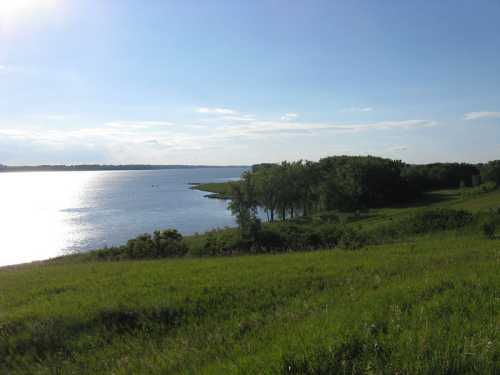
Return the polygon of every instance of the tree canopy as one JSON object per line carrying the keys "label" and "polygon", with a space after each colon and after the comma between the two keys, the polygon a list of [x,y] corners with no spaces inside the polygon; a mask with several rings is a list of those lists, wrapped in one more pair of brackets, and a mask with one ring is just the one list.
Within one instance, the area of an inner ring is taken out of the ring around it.
{"label": "tree canopy", "polygon": [[353,211],[386,205],[405,203],[415,199],[423,192],[431,189],[456,188],[463,186],[472,186],[479,183],[481,173],[484,180],[500,181],[500,162],[492,162],[483,166],[463,163],[437,163],[425,165],[410,165],[397,160],[371,156],[333,156],[324,158],[316,162],[306,161],[284,162],[277,164],[266,163],[253,166],[251,171],[244,173],[239,184],[235,184],[233,200],[229,206],[240,222],[252,222],[256,217],[257,207],[261,207],[267,215],[269,221],[309,215],[313,213],[332,210],[345,211]]}

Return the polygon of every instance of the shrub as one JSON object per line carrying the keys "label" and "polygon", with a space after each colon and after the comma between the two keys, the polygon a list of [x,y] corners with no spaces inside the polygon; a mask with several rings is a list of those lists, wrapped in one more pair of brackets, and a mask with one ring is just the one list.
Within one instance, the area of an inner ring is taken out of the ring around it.
{"label": "shrub", "polygon": [[181,234],[176,229],[168,229],[161,231],[155,231],[153,235],[147,234],[140,235],[135,238],[128,241],[126,245],[122,246],[102,249],[94,252],[92,255],[101,260],[141,259],[147,259],[184,256],[188,250]]}
{"label": "shrub", "polygon": [[183,256],[187,253],[188,249],[186,245],[184,244],[182,235],[178,231],[174,229],[168,229],[161,231],[155,231],[153,237],[153,244],[155,251],[153,255],[160,258],[165,257],[172,257]]}
{"label": "shrub", "polygon": [[142,234],[133,239],[129,240],[124,248],[125,252],[125,258],[138,259],[147,258],[151,258],[155,252],[151,235],[149,234]]}
{"label": "shrub", "polygon": [[216,229],[194,237],[189,240],[189,254],[195,256],[213,256],[228,255],[250,249],[249,241],[241,239],[240,232],[234,229],[227,228],[225,229]]}
{"label": "shrub", "polygon": [[276,227],[277,232],[278,231],[284,242],[286,249],[295,250],[303,250],[315,248],[319,247],[321,244],[321,239],[319,235],[313,231],[311,227],[302,225],[300,226],[295,224],[283,223]]}
{"label": "shrub", "polygon": [[496,184],[500,184],[500,160],[494,160],[496,161],[491,161],[481,167],[481,175],[484,181],[492,181],[496,183]]}
{"label": "shrub", "polygon": [[490,221],[487,221],[481,224],[481,230],[485,237],[489,239],[493,239],[495,236],[495,231],[496,227],[494,222]]}
{"label": "shrub", "polygon": [[314,216],[314,220],[326,223],[338,223],[342,220],[339,214],[335,212],[328,212],[320,213]]}
{"label": "shrub", "polygon": [[338,244],[342,235],[342,231],[338,225],[324,225],[317,228],[317,233],[320,238],[322,246],[327,247],[336,247]]}
{"label": "shrub", "polygon": [[474,215],[464,210],[444,209],[438,209],[426,210],[418,212],[408,219],[401,221],[399,225],[401,232],[409,234],[421,234],[435,231],[439,231],[463,228],[474,221]]}
{"label": "shrub", "polygon": [[286,240],[279,232],[267,229],[263,229],[259,234],[257,238],[256,246],[259,250],[264,252],[277,251],[281,251],[286,250],[287,246]]}
{"label": "shrub", "polygon": [[487,193],[496,189],[498,187],[497,186],[496,182],[492,181],[488,181],[478,186],[469,188],[463,188],[461,191],[461,196],[465,198],[466,197],[475,196],[480,194]]}
{"label": "shrub", "polygon": [[358,249],[366,245],[370,242],[370,238],[366,233],[361,230],[357,230],[350,227],[343,228],[338,246],[342,248],[347,249],[353,250]]}

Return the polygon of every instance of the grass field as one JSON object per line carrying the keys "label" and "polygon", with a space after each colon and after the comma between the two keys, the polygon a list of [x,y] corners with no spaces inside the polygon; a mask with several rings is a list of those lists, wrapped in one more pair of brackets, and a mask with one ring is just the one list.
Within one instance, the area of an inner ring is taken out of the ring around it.
{"label": "grass field", "polygon": [[231,192],[231,187],[230,183],[226,182],[222,182],[218,183],[207,183],[193,184],[190,188],[210,193],[210,194],[205,195],[210,198],[223,199],[230,199],[232,191]]}
{"label": "grass field", "polygon": [[[398,243],[364,248],[356,251],[330,250],[289,254],[169,260],[106,262],[50,262],[0,270],[0,374],[344,374],[497,374],[500,370],[500,240],[484,240],[480,234],[451,231],[402,240]],[[494,192],[463,199],[454,192],[440,192],[439,200],[430,196],[428,204],[479,211],[500,206],[500,193]],[[406,215],[415,208],[388,208],[375,211],[362,225],[376,225],[391,216]]]}

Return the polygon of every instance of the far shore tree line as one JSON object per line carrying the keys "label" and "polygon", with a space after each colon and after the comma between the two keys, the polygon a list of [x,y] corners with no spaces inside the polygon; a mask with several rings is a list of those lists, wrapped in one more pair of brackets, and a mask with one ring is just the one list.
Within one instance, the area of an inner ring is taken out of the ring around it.
{"label": "far shore tree line", "polygon": [[486,164],[450,163],[436,163],[424,165],[410,165],[398,160],[369,156],[332,156],[313,162],[309,161],[283,162],[279,164],[261,164],[253,166],[251,170],[244,173],[240,181],[231,183],[232,199],[229,204],[229,208],[235,216],[244,236],[252,236],[252,232],[259,226],[258,209],[262,208],[270,222],[333,210],[353,212],[386,205],[404,204],[414,201],[425,192],[430,190],[477,186],[486,182],[496,185],[500,184],[500,160],[490,162]]}

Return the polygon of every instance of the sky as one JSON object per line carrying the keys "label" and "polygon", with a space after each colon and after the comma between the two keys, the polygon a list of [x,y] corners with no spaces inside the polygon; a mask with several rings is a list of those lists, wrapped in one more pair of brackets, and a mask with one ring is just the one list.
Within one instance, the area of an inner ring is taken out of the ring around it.
{"label": "sky", "polygon": [[17,165],[37,164],[130,163],[231,165],[304,159],[315,160],[332,155],[375,155],[416,163],[455,161],[481,162],[500,158],[500,0],[475,0],[408,1],[400,0],[299,0],[0,0],[0,164]]}

